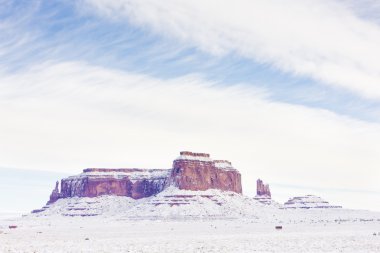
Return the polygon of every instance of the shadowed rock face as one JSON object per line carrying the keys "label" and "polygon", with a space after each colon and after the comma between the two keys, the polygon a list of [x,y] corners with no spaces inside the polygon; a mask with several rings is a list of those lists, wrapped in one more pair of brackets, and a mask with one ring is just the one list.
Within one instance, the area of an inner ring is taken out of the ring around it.
{"label": "shadowed rock face", "polygon": [[223,160],[217,160],[213,161],[208,154],[200,153],[184,152],[180,152],[180,156],[173,162],[173,169],[105,169],[101,168],[89,169],[85,169],[81,175],[73,176],[61,180],[61,191],[58,190],[58,182],[50,197],[48,204],[53,203],[60,198],[77,197],[94,197],[102,195],[110,195],[125,196],[137,199],[148,197],[156,194],[160,192],[170,185],[174,185],[180,189],[193,190],[219,189],[225,191],[233,191],[238,193],[242,192],[240,173],[232,167],[230,162]]}
{"label": "shadowed rock face", "polygon": [[59,183],[57,180],[56,185],[50,196],[49,201],[48,200],[47,204],[53,203],[58,200],[61,196],[61,195],[58,188],[59,187]]}
{"label": "shadowed rock face", "polygon": [[61,180],[61,197],[64,198],[77,196],[78,197],[94,197],[102,195],[109,195],[126,196],[137,199],[151,196],[160,192],[164,189],[167,183],[169,172],[167,169],[85,169],[81,175],[67,178]]}

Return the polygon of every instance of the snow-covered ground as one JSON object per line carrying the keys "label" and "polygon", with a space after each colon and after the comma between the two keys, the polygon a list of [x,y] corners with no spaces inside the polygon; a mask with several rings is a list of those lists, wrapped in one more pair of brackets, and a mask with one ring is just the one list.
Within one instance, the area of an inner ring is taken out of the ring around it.
{"label": "snow-covered ground", "polygon": [[[171,188],[153,197],[139,200],[124,197],[106,196],[95,198],[81,198],[63,199],[52,205],[44,211],[19,218],[0,221],[0,252],[219,252],[371,252],[380,252],[380,213],[366,211],[339,209],[281,209],[276,205],[264,205],[253,199],[232,193],[223,193],[213,190],[203,192],[181,191]],[[8,225],[16,225],[17,229],[9,229]],[[277,230],[274,226],[282,226],[282,230]]]}
{"label": "snow-covered ground", "polygon": [[4,212],[0,212],[0,221],[2,220],[6,220],[8,219],[20,217],[23,214],[19,213],[14,213]]}
{"label": "snow-covered ground", "polygon": [[227,220],[190,220],[186,221],[138,220],[115,220],[96,217],[66,217],[59,219],[46,219],[42,221],[30,220],[17,221],[18,228],[12,230],[2,227],[3,232],[0,236],[0,252],[255,252],[380,252],[380,236],[374,236],[373,232],[378,231],[380,227],[379,222],[320,223],[309,222],[289,224],[283,224],[283,230],[275,230],[274,224],[257,223],[257,221],[249,219]]}

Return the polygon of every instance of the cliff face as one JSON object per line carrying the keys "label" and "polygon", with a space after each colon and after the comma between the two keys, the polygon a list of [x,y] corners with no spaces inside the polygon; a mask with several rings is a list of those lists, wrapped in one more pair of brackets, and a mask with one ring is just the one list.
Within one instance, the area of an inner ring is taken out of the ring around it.
{"label": "cliff face", "polygon": [[60,198],[75,197],[94,197],[102,195],[109,195],[126,196],[137,199],[151,196],[160,192],[164,189],[167,183],[169,172],[169,170],[163,169],[85,169],[81,175],[67,178],[61,180],[61,187]]}
{"label": "cliff face", "polygon": [[179,157],[173,163],[173,169],[85,169],[81,175],[73,176],[61,180],[61,190],[58,189],[58,182],[50,197],[48,204],[53,203],[60,198],[79,197],[94,197],[102,195],[110,195],[125,196],[137,199],[148,197],[156,194],[162,191],[167,187],[171,185],[178,187],[179,189],[196,190],[219,189],[225,191],[232,191],[238,193],[242,192],[240,173],[232,167],[230,162],[223,160],[212,161],[209,154],[186,152],[181,152]]}
{"label": "cliff face", "polygon": [[225,191],[232,191],[238,193],[242,193],[241,176],[239,172],[232,167],[231,163],[225,160],[212,160],[208,154],[187,152],[181,152],[179,157],[173,162],[173,168],[171,172],[170,181],[172,184],[180,189],[189,190],[196,190],[219,189]]}

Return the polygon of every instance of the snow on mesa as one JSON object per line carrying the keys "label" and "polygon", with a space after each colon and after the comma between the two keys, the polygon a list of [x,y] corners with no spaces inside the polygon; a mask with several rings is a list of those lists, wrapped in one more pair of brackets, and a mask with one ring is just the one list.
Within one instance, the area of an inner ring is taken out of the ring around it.
{"label": "snow on mesa", "polygon": [[182,151],[181,150],[180,155],[176,160],[191,160],[196,161],[209,162],[213,162],[213,160],[211,159],[209,154],[203,153],[196,153],[188,151]]}
{"label": "snow on mesa", "polygon": [[59,182],[57,182],[48,202],[48,205],[62,198],[81,197],[96,197],[106,195],[126,196],[135,199],[146,198],[158,194],[168,187],[173,186],[183,190],[199,190],[218,189],[224,191],[232,191],[238,193],[242,193],[241,178],[240,172],[233,168],[230,162],[223,160],[218,160],[215,162],[211,159],[209,154],[203,153],[196,153],[188,151],[182,151],[179,158],[174,159],[172,169],[150,169],[128,168],[113,169],[101,168],[93,168],[85,169],[81,174],[62,179],[59,187]]}
{"label": "snow on mesa", "polygon": [[324,200],[320,197],[312,195],[305,195],[307,196],[295,197],[291,198],[286,202],[284,203],[284,207],[282,207],[286,209],[297,208],[307,209],[316,208],[342,208],[342,206],[335,205],[331,205],[328,201]]}
{"label": "snow on mesa", "polygon": [[142,169],[134,168],[126,169],[122,168],[118,169],[109,169],[87,168],[89,169],[84,169],[82,173],[78,175],[67,177],[71,179],[87,177],[101,178],[108,177],[119,178],[128,177],[132,180],[150,179],[155,178],[167,178],[171,170],[167,169]]}
{"label": "snow on mesa", "polygon": [[200,218],[213,219],[240,218],[265,219],[269,214],[271,220],[277,220],[284,215],[297,213],[285,210],[296,209],[325,209],[342,208],[338,206],[334,206],[318,197],[310,195],[303,197],[296,197],[291,199],[283,205],[272,200],[269,185],[258,179],[257,183],[257,195],[252,198],[242,195],[241,180],[240,174],[228,160],[212,160],[209,154],[186,151],[182,151],[179,158],[174,160],[172,169],[140,169],[136,168],[122,169],[90,168],[84,170],[82,174],[62,179],[60,191],[57,184],[47,205],[42,208],[33,211],[36,217],[55,215],[84,217],[89,216],[110,216],[128,219],[151,218],[169,219]]}

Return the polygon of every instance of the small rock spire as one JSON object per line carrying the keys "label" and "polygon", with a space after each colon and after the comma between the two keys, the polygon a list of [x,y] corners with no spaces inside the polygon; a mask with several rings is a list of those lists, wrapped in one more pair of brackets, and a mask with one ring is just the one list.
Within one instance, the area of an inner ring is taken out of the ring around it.
{"label": "small rock spire", "polygon": [[61,195],[59,191],[59,181],[57,181],[54,189],[51,194],[48,202],[46,203],[49,204],[56,202],[59,199]]}
{"label": "small rock spire", "polygon": [[257,182],[257,196],[266,196],[271,197],[271,193],[270,191],[269,184],[264,184],[262,180],[260,179],[258,179]]}

